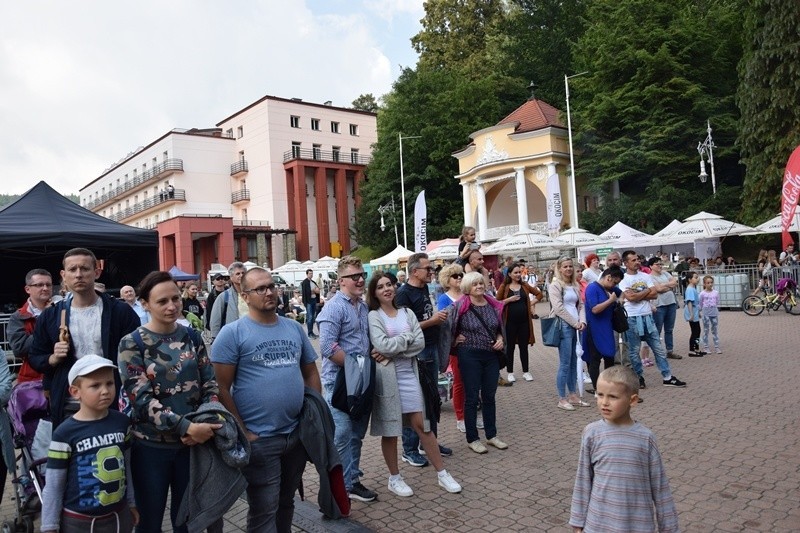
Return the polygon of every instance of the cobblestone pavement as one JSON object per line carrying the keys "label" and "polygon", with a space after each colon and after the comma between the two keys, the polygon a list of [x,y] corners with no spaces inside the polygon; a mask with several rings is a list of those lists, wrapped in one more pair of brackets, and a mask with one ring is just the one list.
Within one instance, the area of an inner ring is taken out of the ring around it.
{"label": "cobblestone pavement", "polygon": [[[719,320],[723,354],[669,361],[675,375],[689,383],[685,389],[662,387],[657,367],[644,368],[648,386],[641,394],[645,401],[634,409],[634,417],[656,433],[684,531],[800,531],[800,417],[792,399],[800,379],[800,319],[782,311],[751,318],[738,311],[723,311]],[[379,437],[366,437],[362,457],[363,483],[379,493],[379,501],[370,504],[354,502],[350,519],[334,522],[321,520],[314,504],[317,492],[314,468],[309,466],[304,477],[307,501],[299,504],[294,527],[299,531],[500,531],[569,531],[567,520],[582,428],[599,417],[594,407],[569,412],[557,410],[554,378],[557,366],[557,350],[537,343],[530,351],[533,382],[518,381],[514,386],[498,388],[498,435],[511,446],[505,452],[490,447],[489,454],[478,455],[467,449],[464,435],[456,430],[451,402],[444,405],[439,440],[454,449],[454,456],[445,459],[446,467],[464,487],[462,494],[448,494],[437,485],[433,467],[415,468],[401,462],[401,473],[416,495],[401,499],[386,489],[388,472],[382,460]],[[227,514],[225,531],[244,531],[247,504],[241,501]],[[676,327],[676,353],[687,354],[689,326],[679,317]],[[0,511],[4,520],[14,515],[9,485]],[[548,304],[540,304],[539,314],[545,316]],[[521,378],[518,358],[514,365]]]}

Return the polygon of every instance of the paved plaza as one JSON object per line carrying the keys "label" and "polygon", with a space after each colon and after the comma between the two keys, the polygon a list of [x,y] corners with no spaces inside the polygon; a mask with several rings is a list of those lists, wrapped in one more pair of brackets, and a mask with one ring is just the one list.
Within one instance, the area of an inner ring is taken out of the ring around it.
{"label": "paved plaza", "polygon": [[[665,464],[683,531],[800,531],[800,408],[793,403],[800,381],[800,318],[781,311],[750,318],[739,311],[722,311],[720,321],[723,354],[670,361],[675,375],[689,383],[685,389],[662,387],[656,366],[644,369],[649,388],[641,392],[644,402],[634,409],[634,417],[655,432]],[[387,473],[380,451],[380,438],[367,436],[362,457],[363,483],[379,493],[379,501],[370,504],[354,502],[350,520],[323,521],[316,509],[317,482],[314,468],[309,464],[304,478],[306,502],[299,504],[295,522],[297,531],[423,531],[432,533],[454,531],[570,531],[567,522],[582,428],[599,417],[594,407],[568,412],[557,409],[554,381],[557,365],[556,349],[537,344],[531,351],[533,382],[518,381],[514,386],[498,389],[498,435],[511,446],[505,452],[490,447],[488,454],[478,455],[468,449],[463,434],[456,430],[451,402],[444,405],[439,440],[454,449],[454,456],[445,459],[446,467],[464,487],[462,494],[448,494],[437,485],[433,467],[415,468],[401,462],[401,473],[416,495],[400,499],[386,489]],[[239,502],[226,516],[226,532],[244,531],[247,503]],[[676,325],[676,353],[687,354],[689,327],[680,317]],[[9,485],[1,509],[3,520],[14,516]],[[549,306],[539,303],[538,314],[545,316]]]}

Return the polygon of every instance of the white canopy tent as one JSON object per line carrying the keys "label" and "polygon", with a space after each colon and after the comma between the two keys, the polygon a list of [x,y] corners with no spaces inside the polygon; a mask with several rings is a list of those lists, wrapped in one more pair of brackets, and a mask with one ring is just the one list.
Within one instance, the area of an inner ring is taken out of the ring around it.
{"label": "white canopy tent", "polygon": [[[780,214],[775,217],[763,223],[756,227],[754,232],[750,233],[744,233],[744,235],[774,233],[782,233],[782,227],[781,216]],[[795,214],[788,230],[790,232],[796,232],[800,233],[800,209]]]}
{"label": "white canopy tent", "polygon": [[611,246],[618,248],[634,248],[638,246],[646,246],[648,241],[652,241],[652,236],[648,234],[632,228],[619,221],[610,228],[598,236],[607,242]]}
{"label": "white canopy tent", "polygon": [[334,258],[329,256],[324,256],[316,261],[311,268],[316,271],[318,270],[323,271],[335,271],[338,267],[339,259]]}
{"label": "white canopy tent", "polygon": [[677,219],[673,219],[667,226],[658,232],[653,235],[653,239],[663,237],[663,236],[672,232],[683,224]]}
{"label": "white canopy tent", "polygon": [[576,247],[601,246],[609,244],[609,241],[589,232],[590,231],[580,228],[572,228],[562,232],[555,240],[566,242],[569,246]]}
{"label": "white canopy tent", "polygon": [[285,272],[292,272],[300,270],[305,270],[301,262],[296,260],[291,260],[286,263],[278,268],[272,269],[272,272],[282,273]]}
{"label": "white canopy tent", "polygon": [[440,259],[445,259],[449,260],[454,259],[458,256],[458,249],[460,242],[458,238],[452,238],[450,239],[446,239],[429,243],[427,254],[428,254],[429,259],[433,260]]}
{"label": "white canopy tent", "polygon": [[369,265],[374,268],[381,266],[397,265],[401,259],[405,259],[412,255],[414,252],[405,248],[401,245],[397,245],[395,249],[382,257],[370,261]]}
{"label": "white canopy tent", "polygon": [[720,216],[712,213],[705,212],[701,212],[684,220],[685,222],[670,232],[665,232],[661,237],[665,243],[680,243],[695,242],[699,239],[723,238],[728,236],[746,234],[756,231],[755,228],[738,223],[726,220]]}
{"label": "white canopy tent", "polygon": [[532,231],[522,231],[509,236],[504,237],[486,248],[481,249],[482,253],[486,255],[497,255],[516,251],[535,250],[555,250],[569,248],[572,246],[562,241],[557,240],[543,234]]}

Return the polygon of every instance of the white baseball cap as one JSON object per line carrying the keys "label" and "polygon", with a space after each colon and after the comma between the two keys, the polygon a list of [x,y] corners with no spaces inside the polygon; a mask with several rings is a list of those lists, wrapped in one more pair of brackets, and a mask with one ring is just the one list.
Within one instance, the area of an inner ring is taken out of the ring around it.
{"label": "white baseball cap", "polygon": [[68,373],[68,382],[71,386],[77,377],[85,376],[99,369],[107,367],[116,369],[116,366],[109,360],[100,356],[91,354],[93,355],[85,355],[77,360]]}

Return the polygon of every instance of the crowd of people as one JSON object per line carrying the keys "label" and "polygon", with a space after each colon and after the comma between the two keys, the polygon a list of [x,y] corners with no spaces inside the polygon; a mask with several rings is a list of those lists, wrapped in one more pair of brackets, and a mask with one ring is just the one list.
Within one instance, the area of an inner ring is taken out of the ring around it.
{"label": "crowd of people", "polygon": [[[46,482],[42,502],[42,531],[160,531],[169,497],[173,531],[222,530],[222,516],[233,500],[208,489],[216,482],[248,493],[248,531],[290,531],[295,496],[311,451],[304,439],[304,411],[315,402],[331,420],[327,431],[315,427],[315,442],[326,442],[342,466],[339,491],[352,500],[371,503],[379,494],[362,483],[361,454],[367,427],[378,437],[388,472],[386,490],[401,498],[415,494],[400,473],[401,462],[413,467],[433,465],[439,487],[455,494],[463,489],[444,464],[454,451],[438,439],[441,408],[439,381],[445,371],[451,375],[456,428],[464,434],[466,448],[478,454],[508,449],[496,420],[497,386],[515,384],[515,351],[518,355],[522,381],[534,381],[528,351],[535,341],[536,304],[546,296],[558,329],[558,371],[554,377],[558,409],[571,411],[592,405],[582,388],[584,363],[603,422],[586,427],[570,522],[575,528],[590,527],[595,512],[615,506],[593,487],[594,476],[610,475],[606,491],[626,473],[593,471],[599,443],[618,454],[628,438],[642,444],[636,452],[654,454],[652,434],[630,418],[630,408],[641,400],[640,391],[646,388],[643,369],[651,351],[665,387],[686,387],[671,371],[669,360],[681,358],[673,344],[680,280],[685,280],[684,317],[691,331],[689,357],[721,352],[718,295],[712,278],[683,260],[674,266],[660,253],[647,260],[632,250],[610,253],[602,266],[598,256],[590,253],[582,263],[565,255],[553,264],[543,292],[533,271],[511,257],[490,273],[471,228],[466,228],[457,261],[437,268],[424,252],[409,256],[406,273],[374,272],[369,280],[359,259],[348,255],[339,262],[337,284],[326,287],[315,281],[311,269],[295,294],[278,287],[268,271],[234,262],[225,274],[215,274],[205,300],[198,282],[176,283],[168,272],[152,272],[136,286],[123,286],[118,300],[98,289],[99,265],[92,251],[80,247],[66,252],[61,273],[62,296],[53,298],[53,276],[44,269],[32,269],[25,278],[26,303],[12,316],[8,330],[11,348],[22,361],[16,382],[40,381],[50,405]],[[368,359],[374,360],[374,389],[344,391],[349,396],[364,394],[369,410],[356,416],[334,398]],[[656,521],[670,526],[675,519],[668,484],[660,471]],[[212,462],[214,477],[193,474],[208,456],[193,452],[203,447],[226,459]],[[10,434],[0,430],[4,465],[13,460]],[[333,497],[337,505],[322,510],[331,517],[346,515],[350,507]],[[796,265],[797,255],[788,247],[777,266]],[[0,385],[10,390],[11,376],[6,366]],[[762,271],[773,260],[764,253]],[[331,480],[328,488],[336,495],[337,481]],[[624,309],[623,328],[617,316]]]}

